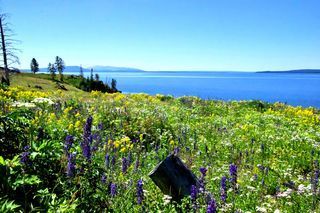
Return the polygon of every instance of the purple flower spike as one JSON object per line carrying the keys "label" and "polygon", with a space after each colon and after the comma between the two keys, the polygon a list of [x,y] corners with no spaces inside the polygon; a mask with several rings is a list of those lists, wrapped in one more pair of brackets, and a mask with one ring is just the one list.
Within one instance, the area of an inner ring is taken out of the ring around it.
{"label": "purple flower spike", "polygon": [[74,140],[73,136],[69,135],[67,135],[65,139],[64,150],[67,155],[68,155],[69,152],[71,147],[72,147],[72,145],[74,141]]}
{"label": "purple flower spike", "polygon": [[191,192],[190,193],[191,199],[195,201],[197,198],[197,187],[194,185],[192,185],[191,188]]}
{"label": "purple flower spike", "polygon": [[311,182],[312,188],[313,193],[316,194],[317,192],[317,191],[319,180],[320,173],[319,168],[319,163],[316,159],[314,162],[314,164],[315,170],[311,178]]}
{"label": "purple flower spike", "polygon": [[111,183],[110,186],[110,194],[112,197],[116,196],[117,191],[117,187],[115,183]]}
{"label": "purple flower spike", "polygon": [[127,171],[128,167],[128,162],[126,158],[124,158],[126,157],[122,158],[122,172],[124,175]]}
{"label": "purple flower spike", "polygon": [[24,151],[21,155],[20,162],[25,165],[29,164],[30,162],[30,158],[29,160],[30,154],[31,154],[29,150],[30,148],[30,146],[25,146],[24,149]]}
{"label": "purple flower spike", "polygon": [[92,123],[93,119],[92,116],[89,116],[86,121],[84,128],[84,130],[83,135],[84,139],[90,136],[91,134]]}
{"label": "purple flower spike", "polygon": [[101,121],[98,125],[98,129],[101,130],[103,130],[103,123]]}
{"label": "purple flower spike", "polygon": [[214,199],[213,199],[209,201],[206,212],[209,213],[216,213],[217,210],[215,209],[217,208],[216,203]]}
{"label": "purple flower spike", "polygon": [[233,164],[231,164],[229,168],[229,172],[231,177],[230,180],[230,181],[232,185],[234,190],[236,189],[237,179],[237,166]]}
{"label": "purple flower spike", "polygon": [[221,183],[220,194],[221,201],[224,203],[226,202],[227,194],[227,187],[226,183],[227,181],[227,177],[223,176],[221,179]]}
{"label": "purple flower spike", "polygon": [[90,135],[87,139],[82,142],[81,145],[82,152],[84,157],[89,161],[91,160],[91,149],[90,144],[91,142],[89,141],[92,141],[92,136]]}
{"label": "purple flower spike", "polygon": [[89,161],[91,160],[91,148],[93,137],[91,133],[92,123],[93,119],[90,115],[86,122],[84,127],[83,136],[83,140],[80,145],[81,145],[82,152],[85,158]]}
{"label": "purple flower spike", "polygon": [[105,164],[107,168],[109,167],[110,163],[110,155],[107,153],[105,156]]}
{"label": "purple flower spike", "polygon": [[138,179],[137,188],[137,202],[140,206],[141,205],[144,198],[143,185],[143,183],[141,179],[139,181]]}
{"label": "purple flower spike", "polygon": [[116,161],[116,157],[113,155],[111,159],[111,165],[114,166],[115,166]]}
{"label": "purple flower spike", "polygon": [[69,177],[73,177],[75,173],[76,167],[75,160],[76,154],[74,153],[68,155],[67,171],[67,176]]}
{"label": "purple flower spike", "polygon": [[104,172],[101,178],[101,181],[104,185],[106,182],[106,176]]}
{"label": "purple flower spike", "polygon": [[196,199],[197,201],[198,190],[196,186],[194,185],[191,186],[190,195],[194,210],[198,209],[197,208]]}
{"label": "purple flower spike", "polygon": [[202,167],[198,170],[201,172],[202,176],[206,176],[207,168],[203,167]]}
{"label": "purple flower spike", "polygon": [[205,192],[205,178],[207,170],[206,168],[202,167],[198,170],[200,171],[202,176],[201,177],[199,181],[200,185],[199,190],[201,193],[204,192]]}

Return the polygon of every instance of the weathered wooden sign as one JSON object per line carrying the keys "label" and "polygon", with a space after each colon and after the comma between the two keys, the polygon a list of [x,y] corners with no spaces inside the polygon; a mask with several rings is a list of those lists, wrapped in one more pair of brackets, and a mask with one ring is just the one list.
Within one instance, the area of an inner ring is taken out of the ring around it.
{"label": "weathered wooden sign", "polygon": [[164,194],[169,195],[176,201],[180,201],[184,197],[190,195],[191,187],[192,185],[199,186],[199,181],[195,175],[184,165],[180,158],[172,154],[164,160],[158,164],[155,168],[149,175],[149,176],[153,181],[161,190]]}

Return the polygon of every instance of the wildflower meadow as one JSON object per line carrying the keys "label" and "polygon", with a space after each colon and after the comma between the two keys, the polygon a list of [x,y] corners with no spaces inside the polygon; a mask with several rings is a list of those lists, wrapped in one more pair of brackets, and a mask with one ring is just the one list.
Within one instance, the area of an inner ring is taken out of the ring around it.
{"label": "wildflower meadow", "polygon": [[[271,104],[258,101],[225,101],[205,100],[194,97],[183,97],[177,98],[161,95],[152,96],[144,94],[107,94],[94,91],[90,93],[37,92],[16,87],[0,88],[0,103],[2,110],[0,116],[0,212],[209,212],[320,212],[319,162],[320,158],[320,114],[318,109],[294,107],[280,103]],[[170,196],[163,194],[148,176],[158,163],[174,152],[198,178],[200,185],[191,185],[191,193],[180,202],[173,201]]]}

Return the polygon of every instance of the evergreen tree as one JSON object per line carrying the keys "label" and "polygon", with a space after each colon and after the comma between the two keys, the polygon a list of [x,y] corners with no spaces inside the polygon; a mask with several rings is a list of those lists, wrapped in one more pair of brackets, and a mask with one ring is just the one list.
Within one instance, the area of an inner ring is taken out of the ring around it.
{"label": "evergreen tree", "polygon": [[54,64],[49,63],[48,66],[48,72],[50,73],[52,81],[53,80],[54,80],[56,73],[56,69],[54,65]]}
{"label": "evergreen tree", "polygon": [[99,74],[97,72],[95,75],[95,81],[99,81]]}
{"label": "evergreen tree", "polygon": [[90,77],[90,81],[93,81],[93,69],[91,67],[90,73],[91,71]]}
{"label": "evergreen tree", "polygon": [[31,70],[34,74],[39,71],[39,65],[35,58],[34,57],[31,61],[31,62],[30,66]]}
{"label": "evergreen tree", "polygon": [[63,81],[63,72],[65,68],[65,64],[63,60],[58,56],[56,56],[55,64],[55,68],[59,73],[60,82],[61,81]]}
{"label": "evergreen tree", "polygon": [[112,79],[111,84],[111,88],[112,92],[117,92],[118,91],[116,87],[117,83],[118,82],[114,79]]}
{"label": "evergreen tree", "polygon": [[83,70],[82,66],[80,64],[80,77],[84,78],[82,77],[84,77]]}

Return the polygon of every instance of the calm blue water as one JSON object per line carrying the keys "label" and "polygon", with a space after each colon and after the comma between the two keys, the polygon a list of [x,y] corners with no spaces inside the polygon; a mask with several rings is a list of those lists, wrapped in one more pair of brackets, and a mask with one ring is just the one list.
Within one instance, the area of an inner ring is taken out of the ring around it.
{"label": "calm blue water", "polygon": [[[284,102],[296,106],[300,105],[305,107],[312,106],[320,108],[320,74],[302,74],[262,73],[236,72],[100,72],[99,75],[101,80],[111,81],[111,78],[115,78],[118,83],[118,89],[126,93],[170,94],[177,97],[187,95],[200,97],[206,99],[233,100],[262,100],[270,102]],[[84,74],[89,76],[89,73]]]}

